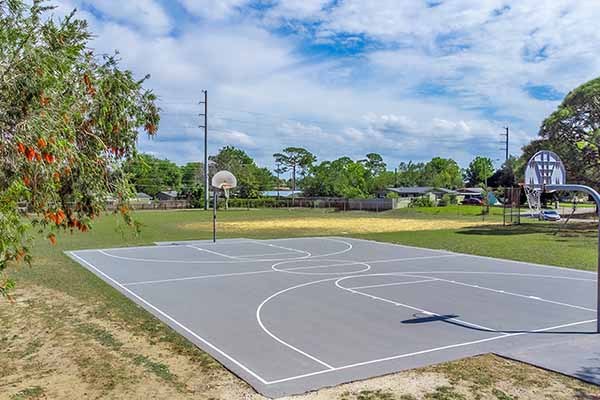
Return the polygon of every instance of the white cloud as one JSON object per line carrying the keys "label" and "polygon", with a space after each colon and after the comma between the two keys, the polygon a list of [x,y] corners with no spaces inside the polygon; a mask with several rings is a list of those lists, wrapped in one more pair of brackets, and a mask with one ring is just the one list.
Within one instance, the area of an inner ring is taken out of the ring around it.
{"label": "white cloud", "polygon": [[256,147],[256,142],[246,133],[238,131],[232,130],[223,131],[221,130],[212,130],[211,133],[211,138],[216,141],[224,145],[228,145],[237,146],[244,148],[252,148]]}
{"label": "white cloud", "polygon": [[179,0],[180,3],[191,13],[197,16],[201,16],[213,20],[225,19],[235,14],[238,8],[248,2],[248,0]]}
{"label": "white cloud", "polygon": [[129,0],[125,1],[119,0],[79,0],[80,4],[85,7],[91,7],[106,16],[120,23],[130,24],[138,28],[143,29],[145,33],[156,34],[160,34],[167,33],[171,28],[171,20],[164,10],[158,3],[153,0]]}
{"label": "white cloud", "polygon": [[[465,166],[475,155],[501,157],[499,136],[507,122],[511,125],[513,153],[534,136],[542,119],[555,108],[557,101],[536,100],[523,90],[524,85],[549,85],[564,93],[600,73],[600,61],[595,57],[600,41],[600,32],[596,28],[600,3],[589,1],[547,0],[539,1],[463,0],[445,1],[437,7],[428,8],[425,1],[403,0],[345,0],[334,5],[326,0],[280,0],[261,16],[259,11],[248,9],[246,0],[178,0],[195,18],[176,20],[154,2],[138,0],[121,4],[114,1],[62,0],[62,9],[87,3],[107,16],[99,19],[84,9],[82,16],[89,19],[97,37],[92,45],[103,53],[119,48],[124,64],[139,77],[151,72],[149,84],[161,98],[164,111],[158,141],[140,140],[141,150],[154,151],[180,163],[202,158],[199,102],[202,88],[209,92],[210,153],[227,144],[241,146],[266,166],[272,165],[272,154],[289,145],[303,145],[323,159],[346,155],[358,158],[371,151],[381,152],[390,166],[402,160],[424,160],[435,156],[454,157]],[[371,45],[364,54],[352,54],[350,41]],[[271,30],[280,27],[298,33],[284,36]],[[179,28],[176,36],[167,34],[175,24]]]}

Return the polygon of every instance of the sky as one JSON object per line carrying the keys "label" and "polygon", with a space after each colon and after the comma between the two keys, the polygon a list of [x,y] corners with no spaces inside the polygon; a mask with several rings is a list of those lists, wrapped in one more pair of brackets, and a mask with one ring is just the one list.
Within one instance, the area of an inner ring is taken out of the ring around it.
{"label": "sky", "polygon": [[145,85],[158,95],[162,123],[155,139],[140,135],[139,150],[182,164],[203,159],[202,104],[202,90],[208,90],[209,154],[228,144],[243,149],[265,167],[274,168],[273,154],[288,146],[303,146],[322,160],[347,156],[360,160],[369,152],[381,153],[390,169],[403,161],[426,161],[435,156],[455,158],[464,168],[477,155],[489,157],[499,166],[504,158],[501,134],[508,125],[511,135],[510,154],[520,155],[520,148],[536,137],[541,123],[571,89],[600,75],[600,30],[596,29],[600,11],[600,1],[588,0],[219,0],[51,0],[57,19],[76,8],[78,17],[88,20],[94,38],[90,45],[100,54],[119,52],[123,66],[139,77],[152,75]]}

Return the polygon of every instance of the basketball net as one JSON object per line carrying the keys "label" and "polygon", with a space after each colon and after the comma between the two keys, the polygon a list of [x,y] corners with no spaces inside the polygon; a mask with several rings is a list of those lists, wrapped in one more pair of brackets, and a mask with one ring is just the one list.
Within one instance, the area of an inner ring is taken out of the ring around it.
{"label": "basketball net", "polygon": [[230,186],[227,184],[223,184],[221,187],[222,191],[223,190],[226,201],[225,202],[225,209],[228,210],[228,203],[230,196],[230,192],[231,186]]}
{"label": "basketball net", "polygon": [[538,188],[527,185],[525,185],[525,192],[529,208],[533,216],[540,216],[541,210],[541,198],[542,192],[541,188]]}

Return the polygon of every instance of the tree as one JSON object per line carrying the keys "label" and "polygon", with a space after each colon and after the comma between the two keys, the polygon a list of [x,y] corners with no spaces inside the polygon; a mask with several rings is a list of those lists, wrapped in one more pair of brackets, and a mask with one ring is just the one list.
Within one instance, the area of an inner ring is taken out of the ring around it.
{"label": "tree", "polygon": [[438,188],[445,188],[454,189],[461,186],[463,182],[461,170],[458,164],[454,160],[435,157],[423,167],[421,185],[430,186]]}
{"label": "tree", "polygon": [[130,181],[138,192],[144,192],[152,196],[162,191],[171,190],[181,190],[182,171],[176,164],[168,160],[162,160],[147,154],[142,154],[134,158],[127,161],[124,166],[124,171],[128,173]]}
{"label": "tree", "polygon": [[241,197],[248,198],[255,198],[259,197],[261,191],[269,189],[272,185],[274,178],[269,170],[265,168],[259,168],[251,157],[245,152],[232,146],[226,146],[220,150],[216,156],[211,156],[210,160],[214,161],[216,170],[227,170],[233,173],[239,182],[236,191]]}
{"label": "tree", "polygon": [[[135,155],[136,141],[141,127],[150,135],[156,134],[159,117],[154,95],[143,88],[144,79],[136,80],[129,71],[120,70],[117,58],[110,56],[97,58],[87,45],[91,37],[85,21],[76,19],[73,13],[58,22],[48,15],[51,8],[43,6],[41,1],[0,0],[0,272],[5,273],[9,264],[32,260],[28,244],[32,224],[54,244],[57,230],[90,230],[92,220],[104,209],[107,196],[115,197],[120,203],[119,208],[127,223],[133,224],[126,203],[132,192],[126,176],[121,169],[122,163]],[[7,296],[14,282],[6,276],[0,280],[0,294]],[[19,201],[26,201],[30,212],[26,218],[19,214]]]}
{"label": "tree", "polygon": [[185,165],[181,167],[181,180],[184,187],[195,187],[199,185],[203,185],[204,177],[204,172],[203,163],[197,162],[190,162]]}
{"label": "tree", "polygon": [[327,197],[364,198],[369,196],[369,185],[370,173],[361,162],[355,162],[346,156],[333,161],[325,161],[318,165],[311,168],[311,174],[304,179],[303,184],[304,193],[308,196]]}
{"label": "tree", "polygon": [[497,188],[500,187],[514,187],[517,182],[517,173],[520,164],[520,160],[514,156],[510,156],[508,160],[488,179],[488,186]]}
{"label": "tree", "polygon": [[376,176],[386,171],[386,165],[383,160],[382,156],[376,153],[370,153],[366,155],[366,159],[360,161],[364,165],[367,170],[369,170],[372,176]]}
{"label": "tree", "polygon": [[488,179],[494,174],[494,170],[493,163],[491,159],[486,157],[477,156],[469,165],[466,171],[465,176],[468,182],[472,186],[478,186],[484,184],[487,188]]}
{"label": "tree", "polygon": [[539,132],[539,137],[548,145],[548,149],[553,150],[563,159],[570,181],[599,187],[600,175],[600,78],[596,78],[580,86],[569,93],[555,111],[543,122]]}
{"label": "tree", "polygon": [[398,175],[397,179],[399,187],[412,187],[422,185],[423,179],[423,175],[425,164],[421,163],[416,163],[416,164],[411,161],[407,162],[409,163],[401,162],[398,167]]}
{"label": "tree", "polygon": [[296,176],[299,169],[303,177],[306,171],[316,160],[315,156],[304,148],[294,147],[289,147],[284,149],[282,153],[276,153],[272,156],[275,158],[276,163],[280,165],[279,169],[285,173],[291,169],[292,173],[292,190],[295,191],[297,181]]}

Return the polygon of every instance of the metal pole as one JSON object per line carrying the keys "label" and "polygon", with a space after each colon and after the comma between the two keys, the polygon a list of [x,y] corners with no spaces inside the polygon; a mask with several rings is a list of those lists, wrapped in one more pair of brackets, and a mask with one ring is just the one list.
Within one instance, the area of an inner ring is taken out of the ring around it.
{"label": "metal pole", "polygon": [[509,158],[509,127],[506,127],[506,152],[505,157],[507,162]]}
{"label": "metal pole", "polygon": [[590,187],[584,185],[568,184],[561,185],[547,185],[545,188],[550,191],[562,190],[565,191],[579,191],[584,192],[590,195],[594,200],[596,204],[597,208],[597,213],[599,218],[598,233],[598,250],[597,273],[597,304],[596,308],[597,312],[596,325],[596,333],[600,333],[600,195],[597,191]]}
{"label": "metal pole", "polygon": [[204,201],[204,209],[208,211],[209,195],[209,177],[208,154],[208,139],[207,116],[208,109],[207,106],[207,90],[204,90],[204,152]]}
{"label": "metal pole", "polygon": [[213,242],[216,242],[216,230],[217,212],[217,199],[218,201],[217,195],[217,191],[213,189]]}

